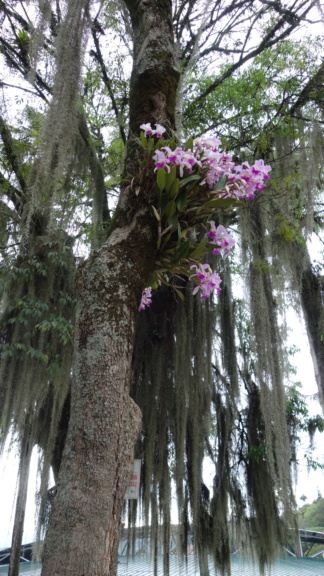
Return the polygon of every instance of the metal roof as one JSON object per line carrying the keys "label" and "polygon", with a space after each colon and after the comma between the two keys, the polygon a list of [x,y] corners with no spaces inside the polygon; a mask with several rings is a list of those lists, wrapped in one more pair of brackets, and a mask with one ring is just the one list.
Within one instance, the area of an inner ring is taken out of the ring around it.
{"label": "metal roof", "polygon": [[[324,559],[298,558],[288,557],[286,558],[278,559],[270,569],[265,568],[265,576],[324,576]],[[128,561],[124,558],[120,560],[117,572],[118,576],[153,576],[154,572],[152,563],[145,557],[136,557]],[[174,556],[170,557],[170,576],[199,576],[199,567],[197,557],[188,555],[187,560],[181,563],[178,558]],[[231,565],[231,572],[232,576],[259,576],[260,574],[257,563],[248,562],[239,558],[233,558]],[[159,557],[157,567],[157,576],[163,576],[163,558]],[[220,572],[216,571],[211,557],[209,563],[210,576],[219,576]]]}
{"label": "metal roof", "polygon": [[[286,557],[277,560],[270,570],[265,569],[265,576],[324,576],[324,559],[300,558]],[[138,556],[133,559],[126,560],[126,558],[120,559],[117,572],[118,576],[154,576],[153,563],[145,556]],[[199,568],[196,556],[187,555],[187,561],[182,562],[175,556],[170,556],[170,576],[199,576]],[[232,576],[259,576],[260,574],[257,565],[240,558],[233,558],[231,566]],[[40,564],[25,563],[20,565],[20,573],[24,576],[40,576]],[[163,576],[163,558],[159,556],[157,566],[157,576]],[[219,576],[220,572],[216,571],[211,558],[209,559],[210,576]],[[7,575],[8,571],[8,566],[0,566],[0,575]]]}

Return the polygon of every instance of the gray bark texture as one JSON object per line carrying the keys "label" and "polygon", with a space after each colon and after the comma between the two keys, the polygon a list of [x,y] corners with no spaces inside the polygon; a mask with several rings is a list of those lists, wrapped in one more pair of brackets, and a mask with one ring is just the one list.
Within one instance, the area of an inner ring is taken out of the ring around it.
{"label": "gray bark texture", "polygon": [[129,395],[135,320],[142,291],[153,268],[156,251],[157,225],[152,208],[155,175],[149,170],[140,173],[136,155],[141,153],[133,139],[139,132],[139,125],[144,122],[165,122],[174,127],[174,107],[179,73],[173,59],[173,34],[171,20],[171,2],[164,0],[144,0],[140,2],[126,1],[131,14],[134,40],[134,66],[131,83],[130,112],[131,131],[126,158],[126,177],[131,184],[122,191],[108,240],[79,268],[78,285],[78,307],[76,325],[71,411],[68,433],[42,557],[42,576],[112,576],[116,574],[121,509],[132,468],[134,447],[141,425],[141,412]]}

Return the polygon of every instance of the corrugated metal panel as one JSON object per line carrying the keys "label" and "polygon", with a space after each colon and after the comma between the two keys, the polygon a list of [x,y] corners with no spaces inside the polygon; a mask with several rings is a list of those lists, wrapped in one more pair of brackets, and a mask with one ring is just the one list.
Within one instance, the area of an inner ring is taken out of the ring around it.
{"label": "corrugated metal panel", "polygon": [[[265,576],[324,576],[324,559],[315,559],[286,557],[286,558],[278,559],[270,570],[265,570]],[[120,559],[117,572],[118,576],[154,576],[153,563],[146,557],[139,556],[128,561],[124,558]],[[170,576],[199,576],[199,569],[197,558],[189,555],[186,560],[182,564],[176,556],[170,557]],[[259,576],[258,566],[239,558],[234,558],[231,565],[232,576]],[[40,565],[26,564],[20,564],[20,574],[24,576],[40,576]],[[157,565],[157,576],[163,576],[163,558],[159,557]],[[218,576],[221,574],[215,570],[212,560],[209,559],[210,576]],[[0,575],[7,575],[8,571],[8,566],[0,566]]]}
{"label": "corrugated metal panel", "polygon": [[[20,566],[19,570],[19,574],[25,576],[39,576],[41,572],[40,564],[39,563],[35,563],[35,564],[28,562],[30,563],[21,563]],[[7,575],[8,573],[8,565],[6,566],[1,566],[0,569],[0,575]]]}
{"label": "corrugated metal panel", "polygon": [[[266,576],[324,576],[324,559],[288,558],[278,559],[270,569],[265,570]],[[135,559],[127,561],[123,558],[118,565],[118,576],[153,576],[154,572],[152,563],[146,557],[136,557]],[[199,576],[199,565],[195,556],[187,556],[187,562],[182,563],[175,557],[170,557],[170,576]],[[232,576],[259,576],[258,565],[236,558],[232,562],[231,568]],[[211,558],[209,562],[210,576],[217,576],[220,574],[215,568]],[[157,564],[157,576],[163,576],[163,561],[160,557]]]}

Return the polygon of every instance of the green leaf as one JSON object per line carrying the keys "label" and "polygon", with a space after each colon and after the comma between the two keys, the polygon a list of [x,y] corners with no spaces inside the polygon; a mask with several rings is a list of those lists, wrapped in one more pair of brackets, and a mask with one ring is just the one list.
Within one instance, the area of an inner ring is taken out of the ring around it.
{"label": "green leaf", "polygon": [[182,259],[187,257],[189,253],[191,244],[189,240],[187,240],[179,246],[175,252],[172,259],[172,263],[177,263],[181,261]]}
{"label": "green leaf", "polygon": [[183,209],[186,204],[187,200],[187,192],[186,190],[179,194],[176,201],[177,208],[179,211],[179,212]]}
{"label": "green leaf", "polygon": [[177,212],[175,213],[169,217],[167,223],[168,221],[169,226],[173,227],[174,223],[175,225],[178,219],[178,214]]}
{"label": "green leaf", "polygon": [[181,180],[180,182],[180,186],[181,188],[187,184],[188,183],[196,180],[200,180],[201,178],[201,176],[196,174],[194,175],[188,176],[188,177]]}
{"label": "green leaf", "polygon": [[231,208],[242,206],[242,202],[234,199],[232,198],[213,198],[215,199],[208,201],[203,207],[202,205],[202,210],[228,209]]}
{"label": "green leaf", "polygon": [[170,189],[169,194],[170,199],[174,199],[178,195],[180,184],[180,182],[178,178],[176,178],[172,184]]}
{"label": "green leaf", "polygon": [[172,286],[172,287],[181,300],[184,301],[184,296],[182,292],[174,286]]}
{"label": "green leaf", "polygon": [[166,173],[164,169],[162,168],[160,168],[157,172],[157,183],[159,188],[161,192],[164,190],[166,182]]}
{"label": "green leaf", "polygon": [[172,166],[170,173],[166,174],[166,179],[165,188],[167,192],[169,192],[171,187],[174,182],[176,178],[176,166]]}
{"label": "green leaf", "polygon": [[191,150],[192,152],[193,148],[193,139],[194,138],[190,137],[189,138],[185,144],[184,150],[186,150],[184,151]]}
{"label": "green leaf", "polygon": [[168,196],[165,192],[163,193],[162,194],[160,206],[161,211],[161,215],[163,218],[165,211],[166,207],[169,201],[169,197]]}
{"label": "green leaf", "polygon": [[154,146],[154,141],[151,137],[148,141],[147,146],[148,151],[150,154],[153,150]]}
{"label": "green leaf", "polygon": [[226,176],[222,176],[219,180],[215,185],[213,188],[213,190],[218,190],[222,189],[226,185],[227,179],[227,177]]}
{"label": "green leaf", "polygon": [[172,201],[169,201],[165,209],[165,217],[168,218],[173,215],[176,211],[176,205],[175,200],[170,200]]}
{"label": "green leaf", "polygon": [[159,284],[158,283],[157,278],[156,280],[155,276],[150,276],[147,283],[147,286],[151,287],[153,289],[157,289]]}
{"label": "green leaf", "polygon": [[[163,243],[162,244],[161,250],[163,251],[164,247],[167,246],[168,243],[172,235],[172,232],[170,232],[164,239]],[[170,219],[173,219],[175,215],[177,218],[177,214],[173,215]],[[172,229],[172,224],[171,227]]]}
{"label": "green leaf", "polygon": [[197,259],[201,257],[204,253],[206,249],[207,243],[207,239],[203,239],[193,251],[190,255],[190,258]]}
{"label": "green leaf", "polygon": [[140,140],[143,147],[143,148],[147,148],[147,140],[143,131],[141,131],[140,136]]}

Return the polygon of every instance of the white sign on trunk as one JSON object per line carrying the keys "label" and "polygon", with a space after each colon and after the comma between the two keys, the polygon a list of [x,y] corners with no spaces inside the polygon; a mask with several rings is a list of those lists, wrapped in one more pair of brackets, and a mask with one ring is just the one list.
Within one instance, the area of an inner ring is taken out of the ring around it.
{"label": "white sign on trunk", "polygon": [[139,497],[140,478],[141,466],[141,460],[139,459],[135,459],[134,461],[133,472],[125,495],[125,499],[138,499]]}

